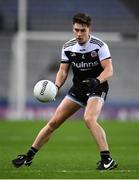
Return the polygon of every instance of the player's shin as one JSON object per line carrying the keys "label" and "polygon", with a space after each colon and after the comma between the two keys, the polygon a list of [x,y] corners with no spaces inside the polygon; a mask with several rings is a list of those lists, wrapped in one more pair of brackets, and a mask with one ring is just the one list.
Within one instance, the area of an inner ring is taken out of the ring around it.
{"label": "player's shin", "polygon": [[47,142],[49,139],[51,135],[54,130],[54,128],[52,128],[49,124],[49,123],[43,128],[42,128],[35,140],[33,144],[31,145],[34,147],[39,150],[46,142],[47,144]]}

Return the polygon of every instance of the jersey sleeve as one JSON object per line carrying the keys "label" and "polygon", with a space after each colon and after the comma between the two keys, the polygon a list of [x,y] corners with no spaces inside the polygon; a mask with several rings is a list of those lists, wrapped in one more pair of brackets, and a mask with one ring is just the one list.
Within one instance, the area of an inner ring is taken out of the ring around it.
{"label": "jersey sleeve", "polygon": [[104,60],[105,59],[112,57],[111,56],[109,48],[107,44],[105,44],[99,49],[98,53],[100,61]]}
{"label": "jersey sleeve", "polygon": [[61,63],[69,63],[69,59],[66,54],[65,51],[64,47],[63,46],[61,53]]}

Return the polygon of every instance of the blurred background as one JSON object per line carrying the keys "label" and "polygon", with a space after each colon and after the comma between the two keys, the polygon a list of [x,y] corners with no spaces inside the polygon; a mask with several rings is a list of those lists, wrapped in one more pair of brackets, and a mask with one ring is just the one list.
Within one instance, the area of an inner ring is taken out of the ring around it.
{"label": "blurred background", "polygon": [[[102,112],[101,117],[106,119],[135,120],[139,120],[139,46],[139,0],[69,0],[57,0],[0,0],[0,120],[13,119],[30,119],[49,118],[53,113],[60,100],[64,97],[68,89],[71,85],[72,74],[70,73],[67,81],[62,88],[56,101],[48,104],[39,103],[33,96],[33,87],[38,80],[44,79],[55,80],[55,76],[59,66],[61,55],[61,50],[63,43],[72,38],[72,18],[75,13],[80,12],[88,13],[93,18],[93,34],[103,40],[109,45],[112,56],[114,68],[114,75],[110,81],[110,91],[105,105]],[[82,116],[82,109],[74,116],[78,118]]]}

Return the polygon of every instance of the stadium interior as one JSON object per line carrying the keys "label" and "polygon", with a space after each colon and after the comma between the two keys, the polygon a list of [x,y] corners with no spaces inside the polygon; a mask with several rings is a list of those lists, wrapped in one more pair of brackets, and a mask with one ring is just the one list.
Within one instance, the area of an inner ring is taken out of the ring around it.
{"label": "stadium interior", "polygon": [[[123,120],[128,119],[139,119],[139,98],[138,94],[139,84],[139,77],[138,79],[139,71],[139,63],[138,59],[139,55],[139,12],[138,10],[139,4],[138,0],[91,0],[61,0],[57,1],[53,0],[29,0],[27,6],[27,33],[36,32],[38,35],[38,39],[29,37],[27,40],[27,51],[26,78],[27,76],[26,85],[26,106],[30,108],[35,108],[39,106],[43,108],[48,105],[41,104],[36,101],[35,100],[32,92],[35,82],[40,79],[49,79],[54,81],[54,78],[57,71],[60,60],[61,49],[62,45],[66,39],[69,39],[68,35],[71,31],[71,20],[74,13],[79,12],[85,12],[91,15],[93,19],[93,33],[101,36],[103,34],[102,38],[108,43],[112,56],[114,68],[114,75],[110,82],[111,87],[109,96],[103,112],[102,117],[107,118],[119,118]],[[12,79],[11,77],[13,65],[15,48],[13,48],[14,40],[18,31],[18,0],[1,0],[0,3],[0,85],[1,83],[0,92],[0,119],[5,119],[10,116],[7,115],[10,107],[11,100],[13,97],[11,93],[11,84],[16,86],[16,80]],[[65,94],[69,86],[72,76],[70,75],[67,82],[61,91],[57,102],[51,103],[54,107]],[[31,112],[27,116],[27,118],[38,118],[49,114],[40,114],[44,112],[40,111],[36,116]],[[54,33],[56,38],[55,40],[47,38],[47,33],[49,34]],[[61,41],[58,36],[60,32],[66,33],[67,37],[65,38],[61,35]],[[43,33],[46,40],[43,40]]]}

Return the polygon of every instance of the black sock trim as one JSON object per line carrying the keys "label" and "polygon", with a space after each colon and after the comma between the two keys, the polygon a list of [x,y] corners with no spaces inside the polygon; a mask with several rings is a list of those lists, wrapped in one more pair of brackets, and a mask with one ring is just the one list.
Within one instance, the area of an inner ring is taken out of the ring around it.
{"label": "black sock trim", "polygon": [[31,147],[31,151],[32,149],[36,154],[38,151],[39,150],[33,147]]}
{"label": "black sock trim", "polygon": [[32,147],[31,147],[27,153],[27,156],[32,157],[36,156],[35,155],[38,151],[36,148]]}
{"label": "black sock trim", "polygon": [[101,150],[100,155],[109,155],[111,153],[108,151],[102,151]]}
{"label": "black sock trim", "polygon": [[107,162],[111,159],[110,152],[108,151],[101,151],[100,153],[101,159],[103,162]]}

